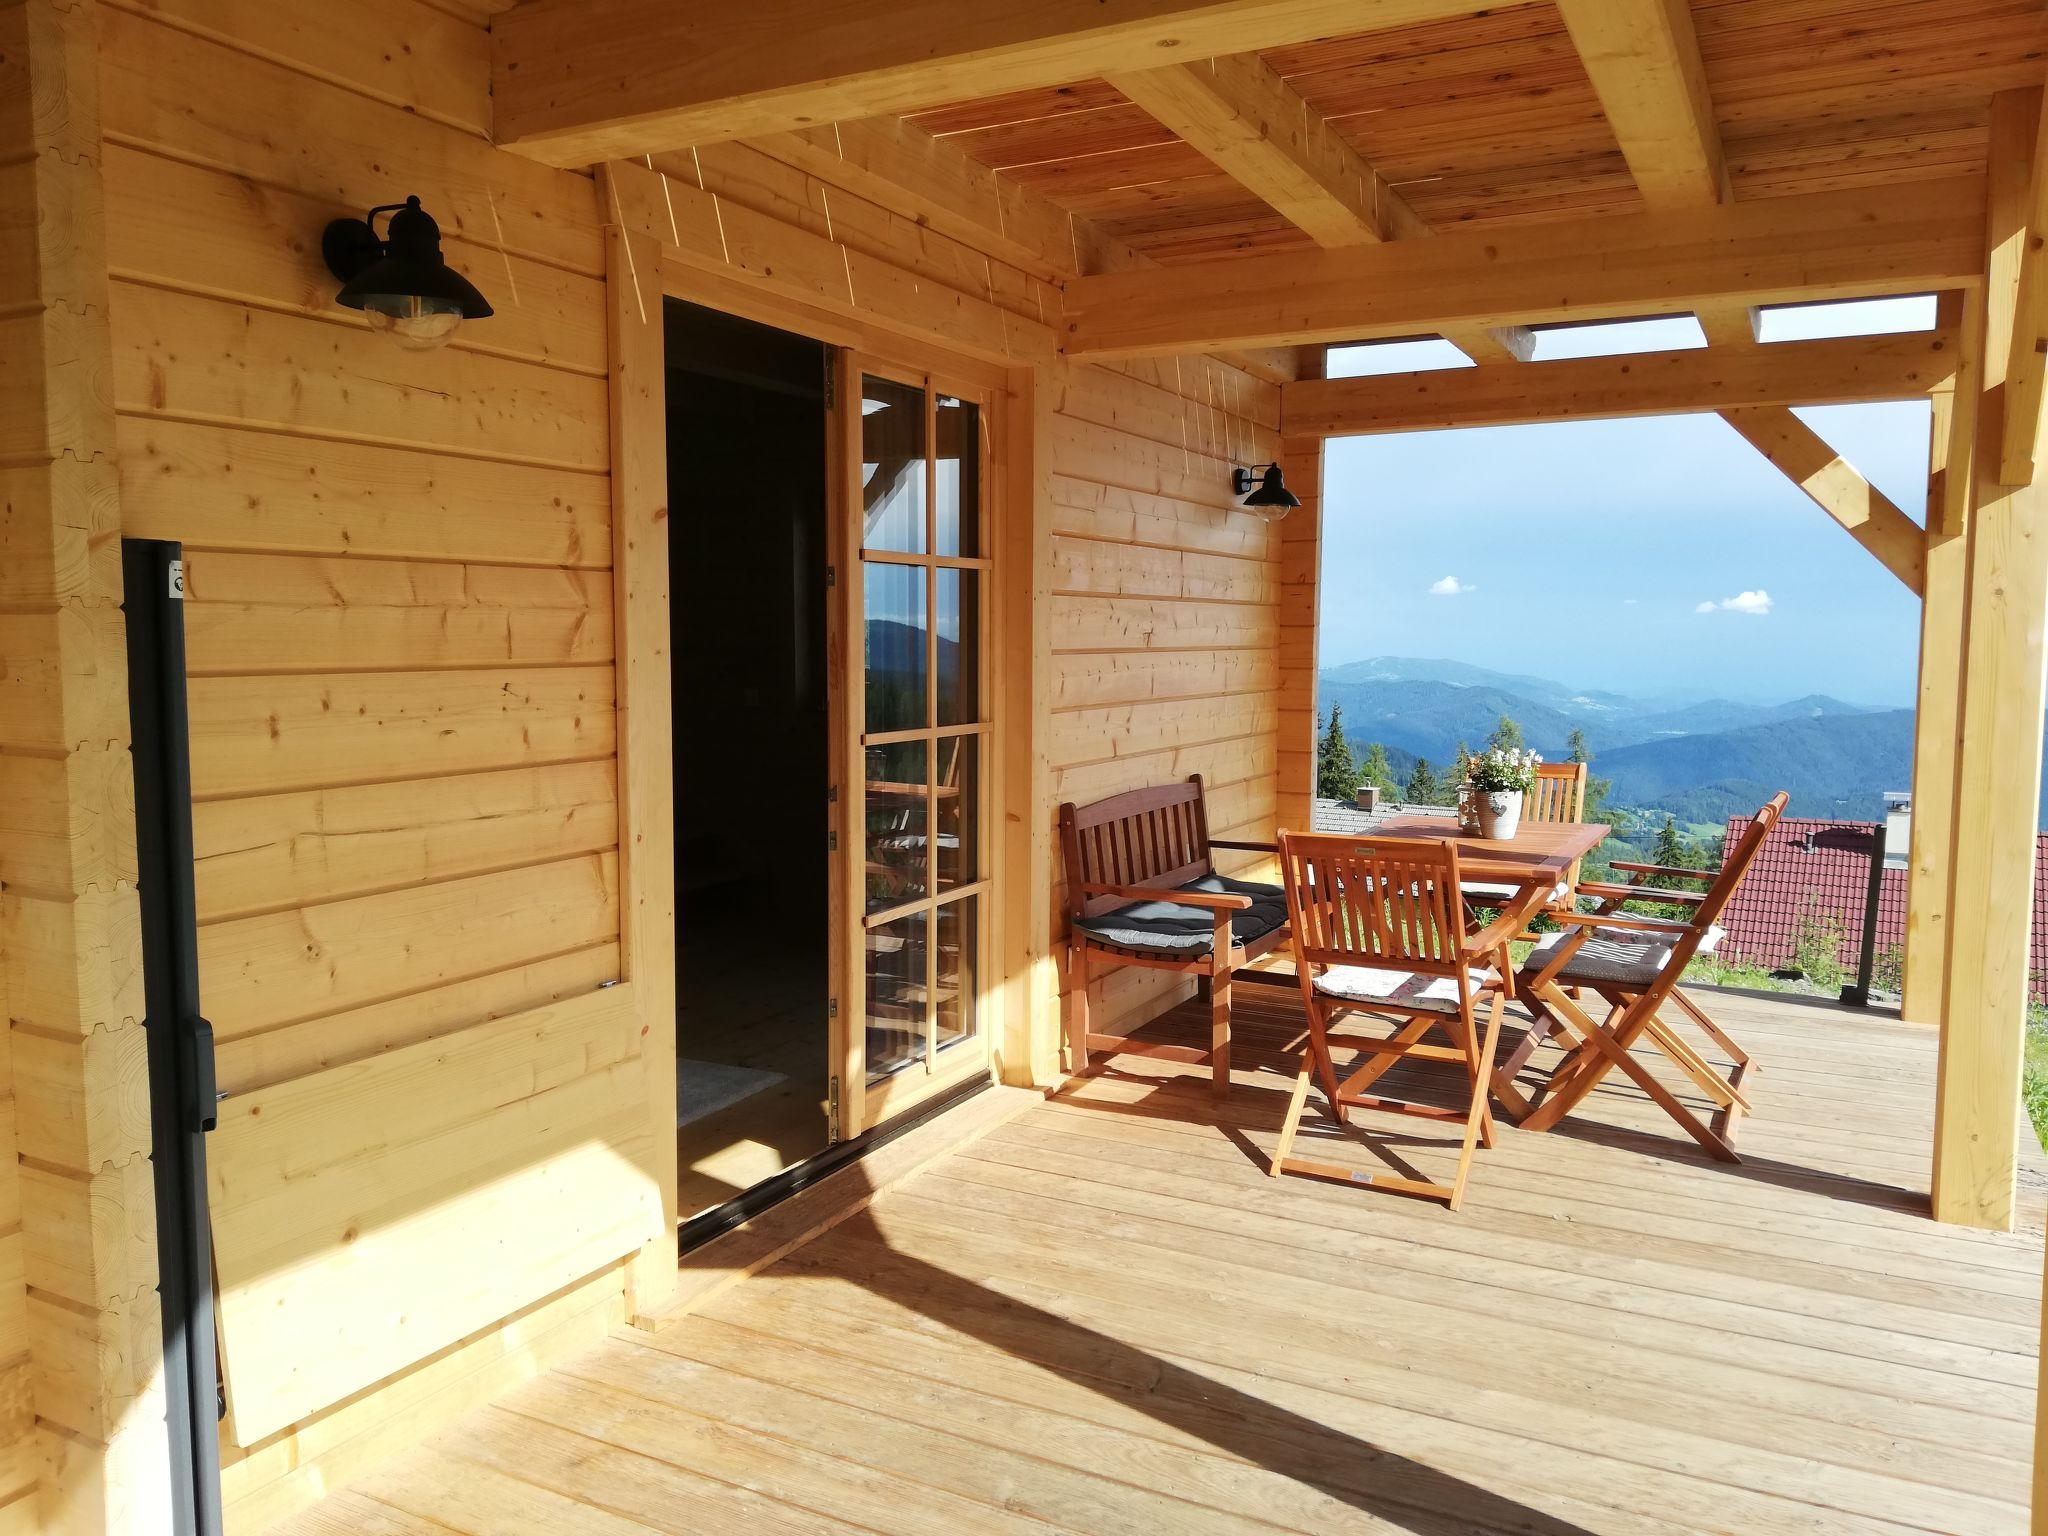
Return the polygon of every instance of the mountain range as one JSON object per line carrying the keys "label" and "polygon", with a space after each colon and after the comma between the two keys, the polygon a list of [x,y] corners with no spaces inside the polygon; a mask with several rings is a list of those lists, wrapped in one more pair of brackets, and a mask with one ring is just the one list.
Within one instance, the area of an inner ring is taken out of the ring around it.
{"label": "mountain range", "polygon": [[1766,705],[1710,696],[1689,702],[1641,699],[1439,659],[1378,657],[1330,668],[1319,674],[1318,710],[1340,707],[1345,735],[1358,752],[1375,740],[1385,745],[1398,778],[1421,756],[1440,769],[1454,757],[1458,743],[1481,747],[1503,714],[1518,722],[1528,745],[1550,760],[1564,757],[1572,730],[1582,731],[1597,776],[1611,781],[1610,804],[1672,814],[1685,823],[1713,823],[1754,809],[1775,790],[1788,790],[1794,815],[1874,820],[1881,813],[1883,792],[1911,788],[1913,711],[1853,703],[1817,693]]}

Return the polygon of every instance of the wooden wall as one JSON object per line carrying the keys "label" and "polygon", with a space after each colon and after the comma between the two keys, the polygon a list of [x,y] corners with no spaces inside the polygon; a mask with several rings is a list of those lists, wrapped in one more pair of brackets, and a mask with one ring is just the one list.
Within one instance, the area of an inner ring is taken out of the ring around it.
{"label": "wooden wall", "polygon": [[[0,493],[5,499],[5,532],[9,535],[31,518],[46,524],[46,509],[17,508],[48,474],[46,451],[27,439],[42,435],[29,424],[42,411],[25,378],[29,354],[22,342],[43,308],[37,235],[37,147],[30,114],[26,8],[16,3],[0,6],[0,346],[10,378],[0,385],[0,440],[11,445],[0,465]],[[18,1112],[14,1081],[9,979],[13,966],[0,961],[0,1532],[21,1533],[34,1528],[38,1487],[26,1278],[26,1245],[16,1132]],[[0,892],[20,882],[18,843],[32,832],[18,808],[23,777],[41,770],[0,739]],[[7,626],[26,594],[0,569],[0,596]],[[8,943],[10,898],[0,895],[0,946]],[[17,536],[0,539],[0,565],[14,565]],[[0,677],[12,678],[17,665],[0,650]]]}
{"label": "wooden wall", "polygon": [[[628,1314],[628,1258],[662,1224],[648,1197],[650,1070],[621,956],[619,692],[604,214],[593,178],[540,168],[489,146],[485,30],[459,6],[376,0],[345,8],[219,0],[0,0],[0,70],[38,16],[60,61],[56,136],[0,121],[0,254],[40,241],[85,288],[0,293],[0,328],[30,336],[41,368],[0,376],[0,552],[0,849],[8,1050],[0,1053],[0,1139],[21,1122],[21,1156],[0,1156],[0,1422],[37,1420],[66,1490],[82,1484],[68,1458],[140,1425],[139,1462],[161,1467],[148,1178],[118,602],[118,534],[185,544],[202,984],[227,1094],[211,1156],[228,1418],[224,1455],[231,1530],[249,1532]],[[692,247],[734,289],[777,283],[826,314],[889,326],[831,283],[869,259],[913,280],[858,291],[967,318],[979,367],[1008,365],[1037,398],[1033,522],[1051,545],[1033,580],[1050,646],[1032,820],[1049,830],[1056,802],[1203,772],[1216,833],[1267,837],[1274,823],[1281,540],[1234,506],[1229,466],[1275,455],[1278,391],[1212,359],[1073,369],[1048,364],[1057,274],[1009,261],[755,151],[730,145],[689,163],[716,230],[751,233]],[[499,308],[441,352],[405,353],[335,306],[317,244],[325,220],[417,192],[441,222],[447,251]],[[1111,1028],[1169,1004],[1171,988],[1128,975],[1103,985]],[[103,1488],[77,1529],[150,1529],[129,1510]],[[0,1530],[35,1472],[0,1456]],[[1018,899],[1057,900],[1056,869]],[[66,1202],[117,1218],[65,1224]]]}
{"label": "wooden wall", "polygon": [[[1281,529],[1240,510],[1230,482],[1231,465],[1271,460],[1277,455],[1278,389],[1214,359],[1190,358],[1062,369],[1052,417],[1051,756],[1054,806],[1202,773],[1209,798],[1212,835],[1268,841],[1275,827]],[[1140,1022],[1188,991],[1186,979],[1132,968],[1110,973],[1095,985],[1094,1028],[1112,1032]],[[1226,869],[1256,865],[1260,856],[1239,854]]]}
{"label": "wooden wall", "polygon": [[[618,822],[604,235],[593,178],[540,168],[489,146],[485,27],[418,0],[248,5],[232,0],[109,0],[98,6],[114,428],[124,532],[185,542],[196,875],[204,1005],[217,1030],[223,1110],[210,1155],[229,1418],[226,1483],[233,1526],[251,1530],[365,1457],[406,1404],[463,1401],[541,1347],[590,1337],[620,1314],[620,1261],[659,1226],[636,1170],[648,1156],[638,1028],[620,976]],[[325,221],[412,193],[440,220],[447,257],[490,295],[498,314],[438,352],[405,352],[338,307],[317,249]]]}

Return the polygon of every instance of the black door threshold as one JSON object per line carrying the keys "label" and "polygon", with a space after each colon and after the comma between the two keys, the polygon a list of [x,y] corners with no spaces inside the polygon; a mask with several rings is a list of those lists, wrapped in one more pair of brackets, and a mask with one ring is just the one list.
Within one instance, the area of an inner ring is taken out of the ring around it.
{"label": "black door threshold", "polygon": [[687,1220],[678,1229],[679,1257],[708,1243],[853,1162],[953,1108],[992,1086],[992,1078],[977,1076],[852,1139],[836,1143],[816,1155]]}

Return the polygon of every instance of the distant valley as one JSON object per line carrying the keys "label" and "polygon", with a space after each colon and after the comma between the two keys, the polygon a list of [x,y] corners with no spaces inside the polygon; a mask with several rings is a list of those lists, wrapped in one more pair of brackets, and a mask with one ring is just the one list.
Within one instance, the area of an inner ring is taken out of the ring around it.
{"label": "distant valley", "polygon": [[1571,731],[1583,732],[1597,776],[1611,781],[1610,804],[1674,815],[1681,823],[1713,823],[1752,810],[1778,788],[1790,791],[1792,815],[1875,820],[1885,791],[1911,789],[1914,712],[1811,695],[1770,705],[1715,698],[1645,700],[1442,660],[1383,657],[1343,664],[1319,674],[1318,711],[1341,708],[1344,734],[1357,753],[1374,740],[1384,744],[1397,778],[1404,779],[1419,756],[1440,769],[1451,761],[1460,742],[1481,748],[1504,713],[1520,725],[1527,744],[1551,760],[1565,756]]}

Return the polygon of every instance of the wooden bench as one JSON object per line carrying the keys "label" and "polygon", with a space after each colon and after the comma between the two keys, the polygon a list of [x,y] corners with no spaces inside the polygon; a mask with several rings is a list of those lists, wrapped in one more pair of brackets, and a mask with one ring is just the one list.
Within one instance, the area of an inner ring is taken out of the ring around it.
{"label": "wooden bench", "polygon": [[[1230,1079],[1230,1021],[1232,985],[1247,964],[1288,943],[1285,897],[1281,887],[1235,880],[1215,872],[1212,855],[1218,849],[1275,853],[1275,844],[1210,839],[1202,779],[1198,773],[1182,783],[1132,790],[1085,806],[1063,803],[1059,812],[1070,926],[1066,988],[1073,998],[1069,1026],[1071,1068],[1086,1071],[1093,1052],[1120,1052],[1210,1065],[1215,1092],[1227,1092]],[[1091,959],[1194,976],[1211,1009],[1211,1045],[1207,1051],[1094,1032],[1090,1025],[1088,991]],[[1241,978],[1292,986],[1292,976],[1251,973]]]}

